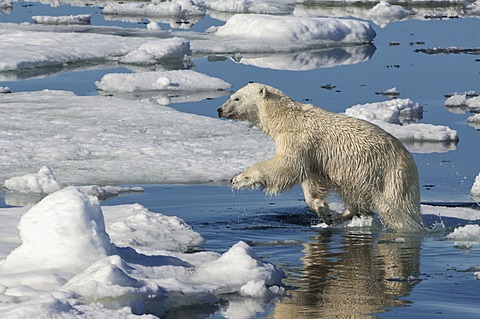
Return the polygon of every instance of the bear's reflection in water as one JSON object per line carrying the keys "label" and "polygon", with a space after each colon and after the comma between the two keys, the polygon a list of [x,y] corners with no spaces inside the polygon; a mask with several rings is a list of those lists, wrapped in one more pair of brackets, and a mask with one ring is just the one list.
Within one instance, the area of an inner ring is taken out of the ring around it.
{"label": "bear's reflection in water", "polygon": [[[418,278],[420,257],[420,237],[406,237],[402,240],[397,240],[399,235],[384,233],[376,235],[366,232],[323,232],[304,246],[303,269],[301,277],[287,279],[285,283],[296,288],[290,291],[290,296],[276,304],[273,314],[273,318],[283,319],[298,318],[372,318],[371,314],[388,311],[390,307],[399,307],[410,303],[405,299],[418,281],[411,278]],[[344,238],[334,238],[339,236]]]}

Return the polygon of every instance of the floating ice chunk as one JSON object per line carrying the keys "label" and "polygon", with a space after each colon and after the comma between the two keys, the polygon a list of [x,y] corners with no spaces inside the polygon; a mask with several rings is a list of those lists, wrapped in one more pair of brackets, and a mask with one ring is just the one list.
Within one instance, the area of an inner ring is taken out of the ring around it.
{"label": "floating ice chunk", "polygon": [[13,4],[14,0],[0,0],[0,8],[9,8],[13,6]]}
{"label": "floating ice chunk", "polygon": [[12,93],[11,92],[11,91],[9,87],[4,86],[0,86],[0,94]]}
{"label": "floating ice chunk", "polygon": [[58,16],[32,16],[32,19],[38,24],[55,25],[59,25],[82,24],[90,24],[91,18],[91,14],[83,14],[81,15]]}
{"label": "floating ice chunk", "polygon": [[372,27],[366,22],[349,19],[321,18],[312,18],[288,16],[278,16],[254,14],[237,14],[228,20],[224,26],[217,29],[216,36],[223,37],[282,42],[311,42],[327,44],[332,43],[367,43],[373,40],[376,34]]}
{"label": "floating ice chunk", "polygon": [[383,122],[382,121],[374,120],[372,122],[393,135],[399,139],[403,141],[418,141],[431,142],[458,141],[458,135],[457,131],[452,129],[447,126],[419,123],[414,123],[402,126]]}
{"label": "floating ice chunk", "polygon": [[100,200],[104,200],[108,198],[117,196],[124,193],[135,192],[144,192],[143,188],[139,187],[129,187],[111,186],[107,186],[90,185],[86,186],[82,186],[78,187],[81,192],[88,195],[97,197]]}
{"label": "floating ice chunk", "polygon": [[[417,103],[415,103],[409,99],[397,99],[381,102],[370,103],[355,105],[345,110],[345,114],[354,117],[370,121],[378,120],[383,122],[395,124],[404,124],[414,122],[418,122],[423,116],[423,108]],[[394,88],[389,90],[392,92],[396,89]]]}
{"label": "floating ice chunk", "polygon": [[445,107],[463,107],[468,108],[471,110],[477,109],[480,110],[480,98],[476,92],[474,91],[468,91],[470,92],[459,93],[455,93],[449,96],[448,97],[444,103]]}
{"label": "floating ice chunk", "polygon": [[127,74],[120,74],[118,73],[105,75],[101,80],[96,82],[97,88],[104,91],[113,92],[128,92],[158,90],[184,90],[188,91],[215,90],[229,89],[231,85],[223,80],[190,70],[176,70],[172,71],[157,71]]}
{"label": "floating ice chunk", "polygon": [[475,181],[471,189],[470,193],[474,196],[480,196],[480,173],[475,179]]}
{"label": "floating ice chunk", "polygon": [[351,220],[346,223],[345,227],[352,228],[358,228],[371,227],[373,223],[373,218],[372,216],[368,216],[363,215],[359,216],[354,216]]}
{"label": "floating ice chunk", "polygon": [[399,96],[400,94],[400,92],[396,89],[398,88],[395,87],[388,89],[382,92],[381,94],[387,96]]}
{"label": "floating ice chunk", "polygon": [[478,130],[480,130],[480,114],[475,114],[467,118],[467,123],[471,126]]}
{"label": "floating ice chunk", "polygon": [[457,131],[453,130],[446,126],[418,123],[410,123],[416,122],[422,118],[423,111],[422,107],[408,99],[396,99],[383,102],[370,103],[361,105],[355,105],[349,108],[345,112],[347,115],[363,119],[372,122],[401,140],[406,141],[440,142],[449,141],[458,141]]}
{"label": "floating ice chunk", "polygon": [[121,63],[136,64],[154,64],[158,62],[158,60],[177,59],[182,60],[191,55],[190,42],[181,38],[175,37],[168,39],[162,39],[146,43],[142,45],[137,49],[132,51],[119,60]]}
{"label": "floating ice chunk", "polygon": [[53,174],[51,170],[48,166],[43,166],[37,173],[27,174],[22,176],[18,176],[7,179],[4,183],[4,186],[11,190],[22,192],[42,193],[46,194],[50,194],[61,189]]}
{"label": "floating ice chunk", "polygon": [[477,1],[466,4],[465,8],[467,13],[467,14],[474,15],[480,15],[480,0],[477,0]]}
{"label": "floating ice chunk", "polygon": [[385,1],[382,0],[377,4],[368,12],[370,16],[379,17],[392,17],[397,19],[400,20],[409,15],[413,15],[415,13],[411,10],[406,9],[399,5],[393,5]]}
{"label": "floating ice chunk", "polygon": [[105,218],[107,222],[107,231],[111,239],[117,246],[124,247],[131,247],[135,249],[139,252],[151,255],[163,250],[179,252],[183,252],[190,248],[200,245],[204,242],[204,238],[181,219],[174,216],[166,216],[162,214],[151,212],[140,204],[134,204],[111,208],[107,206],[102,208],[105,213]]}
{"label": "floating ice chunk", "polygon": [[280,3],[273,1],[265,0],[261,1],[249,0],[232,0],[228,1],[222,0],[205,0],[204,3],[206,7],[220,12],[247,13],[270,14],[287,14],[293,12],[293,6],[285,3]]}
{"label": "floating ice chunk", "polygon": [[147,24],[147,30],[160,30],[162,29],[159,23],[154,21],[152,21]]}
{"label": "floating ice chunk", "polygon": [[240,288],[240,294],[243,296],[257,298],[267,298],[271,297],[275,295],[283,295],[285,291],[283,287],[274,286],[267,288],[265,284],[265,281],[261,280],[251,280]]}
{"label": "floating ice chunk", "polygon": [[121,3],[108,3],[101,12],[106,15],[124,15],[129,16],[133,15],[146,17],[159,16],[181,16],[204,15],[206,11],[200,7],[200,6],[189,0],[183,0],[163,1],[155,0],[150,3],[143,2]]}
{"label": "floating ice chunk", "polygon": [[461,226],[454,229],[454,231],[446,236],[447,240],[448,239],[459,241],[480,241],[480,225],[464,225],[466,226]]}
{"label": "floating ice chunk", "polygon": [[[282,270],[272,264],[260,260],[250,246],[243,242],[238,242],[219,258],[213,262],[207,263],[198,268],[193,277],[193,282],[203,282],[207,277],[210,284],[220,285],[219,292],[223,293],[227,293],[240,290],[240,288],[252,280],[261,281],[266,285],[271,286],[280,284],[285,275]],[[242,271],[230,272],[231,269],[237,269]]]}

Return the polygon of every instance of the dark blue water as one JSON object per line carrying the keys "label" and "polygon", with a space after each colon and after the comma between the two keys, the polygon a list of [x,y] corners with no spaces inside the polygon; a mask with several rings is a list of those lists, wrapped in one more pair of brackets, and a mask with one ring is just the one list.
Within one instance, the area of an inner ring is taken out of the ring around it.
{"label": "dark blue water", "polygon": [[[318,220],[306,207],[299,187],[277,197],[267,197],[260,191],[232,191],[225,185],[142,185],[146,191],[106,200],[105,205],[139,203],[154,211],[181,217],[208,240],[199,249],[223,252],[240,240],[248,242],[261,257],[281,267],[287,274],[286,284],[288,296],[264,307],[255,317],[262,318],[479,318],[480,283],[473,278],[473,268],[480,266],[479,243],[467,250],[455,248],[453,243],[442,239],[460,221],[445,219],[447,229],[443,232],[413,236],[356,230],[314,228]],[[193,60],[194,70],[226,80],[236,89],[251,81],[267,83],[280,89],[299,101],[306,100],[331,111],[340,112],[355,104],[381,101],[387,98],[374,93],[395,87],[401,92],[400,98],[409,98],[423,106],[425,111],[422,122],[447,126],[458,131],[460,140],[453,151],[413,154],[419,168],[423,202],[472,202],[469,192],[475,177],[480,171],[480,132],[465,123],[469,114],[452,114],[444,106],[444,94],[456,91],[480,90],[480,63],[476,62],[479,56],[464,54],[447,54],[430,55],[414,52],[417,48],[454,46],[468,48],[480,46],[480,20],[472,18],[394,22],[383,28],[375,27],[378,35],[369,51],[368,59],[361,63],[317,68],[305,71],[290,71],[244,65],[231,59],[212,59],[206,56],[195,56]],[[81,95],[97,94],[94,83],[107,73],[132,71],[114,64],[83,67],[35,70],[3,75],[0,86],[9,86],[14,92],[53,89],[69,90]],[[31,15],[47,15],[92,14],[92,24],[145,29],[145,18],[133,23],[104,20],[99,7],[50,6],[44,4],[18,2],[10,14],[0,14],[0,22],[30,22]],[[216,109],[227,97],[217,99],[170,105],[180,111],[216,117]],[[224,318],[219,307],[198,310],[200,318]],[[202,31],[221,22],[207,16],[190,29]],[[321,56],[337,59],[336,52],[329,52]],[[180,312],[170,318],[191,318]],[[334,90],[322,89],[327,84],[336,85]],[[405,238],[405,243],[394,242],[399,237]],[[310,57],[318,56],[319,52],[311,52]],[[162,24],[167,30],[170,25]]]}

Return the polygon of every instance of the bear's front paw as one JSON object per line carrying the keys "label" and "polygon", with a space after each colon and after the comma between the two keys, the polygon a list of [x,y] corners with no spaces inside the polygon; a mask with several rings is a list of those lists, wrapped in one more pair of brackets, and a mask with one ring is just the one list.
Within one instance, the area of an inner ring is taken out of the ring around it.
{"label": "bear's front paw", "polygon": [[231,187],[235,189],[248,188],[257,188],[261,186],[261,183],[253,176],[244,172],[232,178],[231,183]]}

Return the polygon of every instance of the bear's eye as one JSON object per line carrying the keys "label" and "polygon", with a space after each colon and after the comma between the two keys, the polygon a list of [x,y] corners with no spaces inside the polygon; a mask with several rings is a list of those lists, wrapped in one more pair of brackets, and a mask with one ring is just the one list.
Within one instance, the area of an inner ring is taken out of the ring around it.
{"label": "bear's eye", "polygon": [[241,100],[237,97],[238,98],[234,98],[234,101],[238,101]]}

